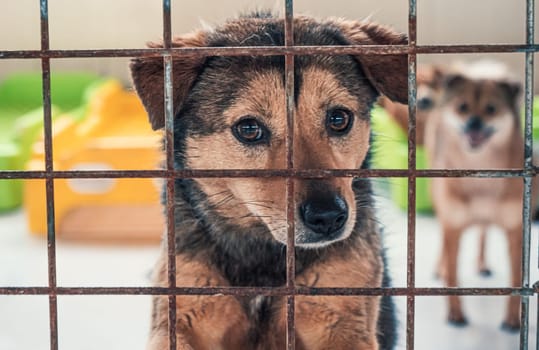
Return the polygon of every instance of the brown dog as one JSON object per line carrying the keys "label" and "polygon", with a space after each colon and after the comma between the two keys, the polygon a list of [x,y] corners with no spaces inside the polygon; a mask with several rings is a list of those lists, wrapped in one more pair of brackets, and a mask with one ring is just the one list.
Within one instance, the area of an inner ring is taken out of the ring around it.
{"label": "brown dog", "polygon": [[[175,167],[182,169],[282,169],[287,167],[285,142],[286,128],[284,77],[284,56],[197,57],[186,55],[173,58]],[[286,281],[286,180],[282,178],[201,178],[176,180],[175,199],[177,285],[181,287],[221,286],[284,286]],[[407,56],[319,55],[295,57],[295,79],[294,164],[297,169],[358,169],[368,165],[370,109],[380,92],[403,103],[407,98]],[[306,287],[379,287],[388,283],[379,231],[374,215],[370,184],[367,179],[343,177],[326,179],[295,179],[296,285]],[[285,349],[286,297],[217,295],[213,296],[177,296],[177,349]],[[295,301],[296,349],[392,349],[395,339],[391,298],[376,296],[296,296]],[[174,39],[173,47],[272,46],[284,44],[283,20],[267,14],[256,14],[229,21],[212,31],[200,31]],[[318,21],[307,17],[299,17],[294,20],[295,43],[299,45],[406,44],[406,37],[376,24],[341,20]],[[131,67],[135,85],[156,130],[164,126],[163,63],[161,58],[134,59]],[[168,299],[163,295],[154,298],[151,334],[148,350],[168,350]],[[167,286],[165,255],[157,265],[156,281],[159,286]]]}
{"label": "brown dog", "polygon": [[[493,62],[479,62],[460,66],[446,75],[439,105],[427,123],[425,144],[432,168],[457,169],[496,169],[523,168],[524,144],[519,111],[519,97],[522,86],[512,78],[503,65]],[[440,259],[440,270],[448,288],[457,286],[457,258],[460,236],[465,228],[478,224],[483,230],[489,225],[497,225],[505,230],[508,241],[512,275],[512,285],[516,287],[521,283],[522,207],[523,184],[520,178],[500,178],[490,179],[468,178],[433,178],[431,185],[432,196],[436,214],[441,224],[443,232],[442,255]],[[520,327],[519,298],[513,295],[509,301],[507,312],[503,325],[504,329],[516,330]],[[464,325],[468,322],[462,311],[459,296],[449,296],[449,321],[456,325]]]}

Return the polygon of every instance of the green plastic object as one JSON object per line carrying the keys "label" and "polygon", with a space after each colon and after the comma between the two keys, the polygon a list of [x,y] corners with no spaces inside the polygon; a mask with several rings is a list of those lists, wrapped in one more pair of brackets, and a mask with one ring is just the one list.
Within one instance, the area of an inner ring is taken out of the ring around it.
{"label": "green plastic object", "polygon": [[[23,170],[31,152],[31,148],[43,129],[43,110],[42,75],[38,72],[12,74],[0,83],[0,170]],[[75,118],[80,117],[88,99],[88,94],[104,81],[102,77],[92,73],[80,72],[59,72],[51,74],[51,115],[52,119],[61,114],[67,112]],[[10,210],[20,206],[22,199],[22,180],[0,180],[0,212]]]}
{"label": "green plastic object", "polygon": [[[371,123],[374,139],[372,146],[372,167],[376,169],[408,169],[408,144],[407,135],[380,106],[376,106],[371,113],[372,115]],[[392,199],[398,207],[405,210],[408,206],[408,178],[390,178],[379,180],[386,184]],[[432,213],[432,205],[429,192],[429,182],[427,178],[416,178],[416,211],[422,213]],[[425,151],[422,146],[416,146],[416,169],[426,169],[428,165]]]}
{"label": "green plastic object", "polygon": [[[535,144],[538,139],[539,141],[539,96],[535,96],[533,100],[533,107],[532,111],[533,125],[532,135]],[[524,125],[525,111],[523,107],[522,112],[522,124],[524,128]]]}

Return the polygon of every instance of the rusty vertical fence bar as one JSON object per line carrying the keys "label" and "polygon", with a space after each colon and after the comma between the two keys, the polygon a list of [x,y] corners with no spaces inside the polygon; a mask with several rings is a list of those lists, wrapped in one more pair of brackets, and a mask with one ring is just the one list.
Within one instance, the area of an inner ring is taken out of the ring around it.
{"label": "rusty vertical fence bar", "polygon": [[[165,134],[164,138],[166,162],[165,166],[168,172],[174,170],[174,133],[173,78],[173,59],[169,52],[172,45],[171,28],[171,4],[170,0],[163,0],[163,46],[165,50],[163,57],[164,78],[163,82],[164,102]],[[175,189],[175,177],[168,175],[164,181],[166,186],[165,194],[166,218],[166,236],[167,258],[167,281],[169,290],[168,297],[168,315],[169,337],[169,350],[176,350],[177,343],[176,332],[177,317],[176,310],[176,296],[172,291],[176,286],[176,279],[175,228],[175,211],[174,207]]]}
{"label": "rusty vertical fence bar", "polygon": [[[522,273],[521,286],[523,290],[530,291],[530,247],[531,235],[532,185],[533,151],[533,119],[532,115],[533,107],[533,90],[534,52],[526,52],[525,57],[525,96],[524,155],[524,161],[523,168],[525,174],[523,178],[524,185],[523,190],[523,223],[522,260],[521,265]],[[529,328],[529,296],[534,293],[526,292],[521,295],[521,319],[520,342],[520,349],[524,350],[528,349]],[[531,45],[534,41],[534,0],[526,0],[526,44]],[[539,339],[535,339],[537,344]]]}
{"label": "rusty vertical fence bar", "polygon": [[[44,138],[45,168],[46,178],[45,182],[46,190],[46,204],[47,238],[48,272],[49,306],[50,348],[50,350],[58,350],[58,311],[56,287],[57,287],[56,268],[56,243],[55,220],[54,190],[53,161],[52,130],[51,91],[51,81],[50,58],[45,56],[41,59],[42,81],[43,117],[44,122],[43,126]],[[48,13],[48,0],[40,0],[40,23],[41,51],[45,52],[50,49]]]}
{"label": "rusty vertical fence bar", "polygon": [[[529,291],[530,285],[530,256],[531,234],[532,188],[533,146],[533,97],[534,91],[533,87],[534,57],[534,52],[526,52],[525,57],[525,109],[524,142],[524,162],[523,167],[525,174],[523,178],[524,185],[523,190],[523,224],[522,259],[521,266],[522,272],[521,287],[525,290]],[[524,350],[528,349],[529,330],[529,296],[534,293],[525,292],[521,297],[521,319],[520,342],[520,349]],[[534,0],[526,0],[526,44],[531,46],[534,42]],[[535,339],[537,344],[539,339]]]}
{"label": "rusty vertical fence bar", "polygon": [[[286,346],[288,350],[295,350],[295,246],[295,226],[294,179],[286,177],[286,195],[287,227],[286,268],[286,286],[289,294],[287,296],[287,317]],[[294,54],[285,54],[285,97],[287,128],[286,139],[286,149],[287,169],[294,169],[294,83],[294,71],[295,67],[294,62],[295,58]],[[294,46],[294,19],[293,0],[285,0],[285,19],[284,23],[285,35],[285,47],[289,47]]]}
{"label": "rusty vertical fence bar", "polygon": [[[417,55],[412,51],[408,55],[408,111],[409,115],[408,126],[408,186],[407,231],[407,288],[415,288],[415,257],[416,241],[415,237],[416,223],[416,118],[416,69]],[[406,348],[409,350],[414,350],[415,324],[415,295],[407,295],[406,322]],[[409,0],[409,8],[408,45],[412,50],[416,47],[417,17],[416,13],[417,7],[416,0]]]}

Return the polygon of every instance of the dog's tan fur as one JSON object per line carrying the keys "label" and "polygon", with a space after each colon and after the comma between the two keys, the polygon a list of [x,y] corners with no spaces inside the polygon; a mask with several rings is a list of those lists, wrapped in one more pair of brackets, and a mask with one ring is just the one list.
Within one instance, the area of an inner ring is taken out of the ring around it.
{"label": "dog's tan fur", "polygon": [[[329,103],[346,106],[359,115],[363,113],[360,109],[357,102],[335,79],[333,75],[322,70],[311,69],[304,73],[304,79],[310,83],[305,85],[299,95],[294,142],[294,162],[298,168],[307,169],[319,168],[324,169],[354,169],[359,167],[367,154],[370,128],[367,119],[357,119],[353,127],[358,130],[345,141],[337,140],[328,144],[318,119]],[[216,179],[198,179],[205,193],[218,193],[208,199],[215,204],[230,196],[234,198],[224,207],[220,207],[220,212],[224,217],[250,219],[249,214],[255,212],[271,228],[276,239],[286,243],[286,228],[284,222],[286,207],[286,179],[254,178],[248,179],[228,178]],[[188,166],[195,169],[286,169],[286,146],[284,142],[274,145],[269,152],[258,152],[246,153],[227,129],[224,132],[188,140],[187,147],[190,157]],[[245,94],[238,97],[241,102],[230,107],[224,114],[225,120],[232,125],[238,115],[270,115],[266,123],[273,127],[275,137],[284,141],[286,131],[285,106],[274,101],[284,101],[284,91],[279,72],[254,77],[246,88]],[[351,187],[352,177],[336,177],[323,181],[338,190],[351,206],[351,212],[355,214],[354,195]],[[297,180],[296,191],[296,202],[302,202],[305,183]],[[229,152],[235,148],[237,156],[231,159],[224,152]],[[261,205],[253,198],[264,198],[264,202],[272,205]],[[323,149],[326,151],[313,154],[307,150]],[[216,148],[216,143],[222,146]]]}
{"label": "dog's tan fur", "polygon": [[[378,91],[402,102],[406,101],[406,56],[357,56],[368,79],[360,82],[355,96],[324,64],[307,66],[301,73],[302,82],[296,97],[293,154],[294,167],[298,169],[359,169],[365,161],[369,146],[369,109]],[[232,103],[219,113],[221,127],[211,132],[186,137],[184,147],[185,167],[191,169],[286,169],[286,118],[283,70],[245,70],[245,79]],[[360,229],[352,218],[344,225],[342,234],[334,241],[322,242],[309,246],[302,240],[308,231],[296,210],[296,267],[296,285],[310,287],[380,287],[385,273],[381,244],[373,209],[362,198],[350,177],[336,177],[322,180],[294,179],[294,203],[301,203],[310,192],[329,189],[339,194],[348,203],[349,217],[363,219]],[[286,342],[286,297],[189,296],[177,295],[176,299],[177,325],[177,349],[258,349],[263,350],[284,349]],[[263,225],[269,231],[268,244],[286,244],[287,236],[286,210],[286,179],[259,177],[255,178],[196,178],[196,185],[207,197],[204,204],[219,214],[221,224],[233,223],[239,232],[220,232],[227,244],[239,247],[257,233],[251,228]],[[382,335],[379,322],[380,296],[300,296],[295,298],[296,349],[350,349],[377,350]],[[179,287],[220,287],[235,286],[215,261],[214,248],[197,243],[197,251],[179,249],[176,259],[177,272],[176,283]],[[154,128],[163,128],[162,62],[157,59],[136,60],[132,66],[134,80],[137,90],[149,113]],[[384,27],[369,23],[335,20],[320,23],[305,17],[298,17],[294,23],[296,34],[318,25],[337,29],[353,44],[403,44],[406,39]],[[182,108],[203,62],[187,55],[174,62],[174,96],[175,114]],[[272,131],[269,147],[247,147],[238,142],[230,129],[243,116],[256,116]],[[168,298],[164,296],[154,297],[154,306],[149,350],[168,350]],[[329,107],[345,108],[353,113],[354,119],[350,132],[345,136],[337,138],[328,137],[324,119]],[[282,20],[258,18],[229,21],[219,30],[232,36],[251,38],[260,25],[272,20],[282,26]],[[176,223],[177,239],[209,235],[196,219]],[[246,305],[258,312],[262,303],[268,303],[271,307],[267,328],[254,330],[252,316]],[[209,33],[201,33],[174,40],[174,46],[206,46]],[[167,286],[166,255],[162,255],[156,268],[156,283],[160,286]],[[247,251],[251,260],[263,252]],[[184,208],[177,204],[176,215],[183,215]],[[280,280],[268,280],[269,285],[280,285]],[[208,105],[205,114],[216,113]],[[251,338],[254,331],[258,337],[256,342]]]}
{"label": "dog's tan fur", "polygon": [[[297,338],[296,349],[378,349],[376,337],[376,316],[379,305],[379,297],[295,296],[295,317]],[[176,296],[178,322],[178,349],[218,349],[248,349],[247,337],[250,325],[242,306],[234,296]],[[296,286],[301,287],[359,288],[381,283],[381,262],[368,245],[342,257],[337,255],[318,265],[314,266],[296,278]],[[200,262],[196,262],[181,256],[176,258],[176,265],[179,269],[176,281],[177,287],[226,287],[230,285],[219,272]],[[165,349],[168,344],[168,297],[163,296],[155,298],[151,337],[148,349]],[[281,298],[276,307],[279,311],[272,327],[265,335],[264,342],[260,349],[285,349],[286,309],[286,298]],[[166,255],[159,259],[156,278],[160,286],[166,287]],[[365,328],[363,332],[357,332],[356,328],[358,324]]]}
{"label": "dog's tan fur", "polygon": [[[470,68],[461,68],[447,73],[440,103],[426,125],[426,147],[432,168],[453,169],[517,169],[523,167],[524,143],[520,124],[519,103],[520,84],[507,75],[493,76],[478,76],[472,73],[483,63],[476,63]],[[431,191],[436,213],[443,230],[442,254],[440,260],[440,272],[448,287],[457,287],[457,261],[459,242],[462,232],[471,225],[479,225],[483,230],[490,225],[497,225],[505,230],[508,241],[512,277],[511,286],[518,287],[521,282],[521,267],[523,183],[521,178],[432,178]],[[482,120],[484,128],[491,128],[496,131],[474,148],[468,135],[462,131],[470,116],[474,116]],[[518,329],[520,322],[518,297],[512,296],[509,301],[503,327],[509,329]],[[466,324],[466,319],[458,296],[449,296],[449,321],[459,325]],[[484,252],[480,252],[480,265],[484,264]]]}

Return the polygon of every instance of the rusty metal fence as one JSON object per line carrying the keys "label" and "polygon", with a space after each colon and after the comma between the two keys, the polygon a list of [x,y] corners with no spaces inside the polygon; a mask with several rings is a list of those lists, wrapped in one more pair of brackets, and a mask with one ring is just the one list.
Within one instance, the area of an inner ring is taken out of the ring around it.
{"label": "rusty metal fence", "polygon": [[[0,295],[47,295],[49,301],[50,350],[58,350],[58,317],[57,296],[62,295],[166,295],[169,299],[169,321],[170,350],[176,350],[176,295],[265,295],[287,297],[287,349],[295,349],[294,302],[296,295],[375,295],[406,296],[406,349],[414,349],[415,296],[479,295],[486,296],[503,296],[516,295],[521,297],[521,313],[520,350],[528,349],[530,297],[539,296],[539,283],[530,286],[531,180],[539,171],[532,163],[532,116],[534,53],[539,51],[539,45],[534,44],[534,0],[526,0],[526,43],[517,45],[417,45],[417,31],[416,0],[409,0],[408,45],[382,46],[295,46],[293,38],[293,0],[284,0],[285,26],[285,47],[272,47],[171,48],[171,0],[162,0],[164,48],[141,49],[61,50],[50,50],[49,43],[48,0],[40,0],[41,50],[0,50],[0,59],[41,59],[44,121],[45,169],[41,171],[0,171],[0,179],[44,179],[46,188],[48,271],[48,287],[0,287]],[[409,122],[408,170],[363,169],[359,170],[302,170],[294,168],[293,159],[294,55],[309,55],[314,54],[361,54],[378,55],[399,54],[408,55]],[[173,152],[172,58],[188,54],[194,56],[284,55],[287,122],[287,169],[262,170],[174,170]],[[83,58],[87,57],[163,57],[165,73],[165,135],[166,167],[161,170],[98,171],[57,171],[53,168],[50,61],[57,58]],[[472,53],[525,53],[525,136],[524,163],[521,169],[501,170],[472,170],[416,169],[415,122],[416,100],[416,70],[418,54],[443,54]],[[293,178],[326,178],[331,176],[373,178],[408,177],[407,279],[406,288],[308,288],[295,286],[294,225]],[[287,277],[285,286],[275,288],[257,287],[182,288],[176,286],[176,279],[173,199],[175,178],[198,178],[203,177],[285,177],[287,181],[287,214],[288,222]],[[166,178],[166,197],[168,268],[168,287],[62,287],[57,285],[54,180],[71,178]],[[523,208],[522,282],[518,288],[419,288],[415,286],[416,179],[425,177],[474,177],[485,178],[518,177],[524,181]]]}

